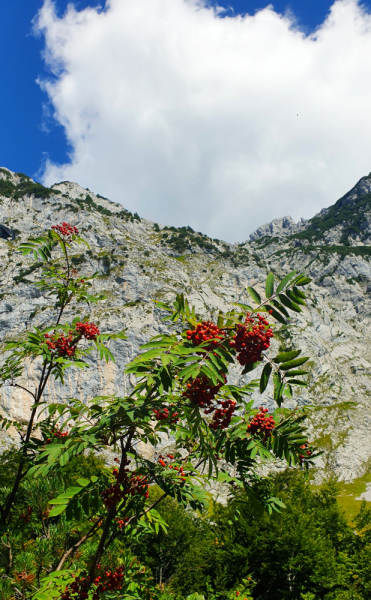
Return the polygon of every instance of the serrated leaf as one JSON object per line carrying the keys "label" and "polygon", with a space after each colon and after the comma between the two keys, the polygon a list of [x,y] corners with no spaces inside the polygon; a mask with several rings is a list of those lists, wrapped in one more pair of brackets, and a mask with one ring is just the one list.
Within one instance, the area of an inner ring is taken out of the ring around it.
{"label": "serrated leaf", "polygon": [[287,290],[286,293],[290,300],[291,299],[295,304],[296,302],[299,306],[300,305],[306,306],[306,302],[302,299],[295,295],[293,291],[289,290]]}
{"label": "serrated leaf", "polygon": [[273,273],[269,273],[266,280],[266,286],[265,288],[266,298],[270,298],[273,295],[274,291],[274,277]]}
{"label": "serrated leaf", "polygon": [[289,282],[297,273],[297,271],[292,271],[283,278],[279,284],[276,291],[277,294],[281,292]]}
{"label": "serrated leaf", "polygon": [[299,297],[303,299],[306,299],[307,297],[307,295],[296,287],[295,285],[293,288],[293,292]]}
{"label": "serrated leaf", "polygon": [[284,389],[284,393],[287,397],[291,399],[293,396],[292,390],[290,385],[286,385]]}
{"label": "serrated leaf", "polygon": [[218,370],[211,360],[205,359],[205,364],[214,374],[217,379],[224,384],[224,379],[222,375]]}
{"label": "serrated leaf", "polygon": [[265,390],[268,384],[270,376],[272,371],[272,367],[270,363],[267,363],[264,367],[261,375],[260,382],[260,393],[262,394]]}
{"label": "serrated leaf", "polygon": [[270,312],[271,310],[271,315],[279,322],[282,324],[286,325],[286,320],[282,316],[273,306],[269,305],[267,307]]}
{"label": "serrated leaf", "polygon": [[299,366],[305,363],[309,360],[309,357],[303,357],[295,360],[291,360],[287,362],[280,364],[280,369],[283,370],[288,370],[295,367]]}
{"label": "serrated leaf", "polygon": [[53,507],[49,514],[49,517],[52,517],[60,515],[60,514],[66,510],[67,506],[67,504],[63,505],[60,505]]}
{"label": "serrated leaf", "polygon": [[305,375],[309,374],[309,371],[303,370],[297,369],[299,370],[294,370],[292,371],[290,370],[289,374],[291,377],[301,375]]}
{"label": "serrated leaf", "polygon": [[255,445],[252,449],[250,454],[250,458],[253,459],[256,455],[257,454],[259,449],[257,445]]}
{"label": "serrated leaf", "polygon": [[[237,306],[241,308],[245,311],[248,312],[252,312],[253,310],[253,308],[249,305],[242,303],[233,303],[234,306]],[[219,328],[219,325],[218,326]]]}
{"label": "serrated leaf", "polygon": [[276,307],[278,311],[282,313],[285,317],[290,318],[290,316],[288,312],[284,306],[282,306],[282,304],[275,299],[272,299],[272,302],[275,307]]}
{"label": "serrated leaf", "polygon": [[300,355],[301,351],[302,350],[294,350],[296,351],[291,351],[278,354],[278,355],[272,360],[277,363],[286,362],[292,360],[296,358]]}
{"label": "serrated leaf", "polygon": [[175,344],[176,343],[173,339],[172,341],[166,340],[159,340],[156,342],[150,342],[146,344],[141,345],[139,349],[148,349],[157,348],[161,349],[162,348],[166,348]]}
{"label": "serrated leaf", "polygon": [[261,300],[260,296],[256,290],[253,287],[249,286],[247,288],[248,293],[254,301],[256,303],[259,305],[261,304]]}
{"label": "serrated leaf", "polygon": [[303,277],[297,281],[296,282],[296,286],[302,286],[306,285],[312,281],[312,279],[308,277]]}
{"label": "serrated leaf", "polygon": [[294,302],[288,298],[288,297],[283,294],[279,294],[280,301],[288,308],[294,311],[294,312],[301,313],[302,311],[300,307]]}
{"label": "serrated leaf", "polygon": [[261,361],[258,361],[254,363],[250,363],[246,364],[246,365],[242,371],[241,374],[245,374],[253,370],[258,367],[261,363]]}
{"label": "serrated leaf", "polygon": [[289,383],[291,385],[297,385],[305,387],[309,386],[308,385],[307,383],[301,380],[291,379],[289,379],[287,383]]}

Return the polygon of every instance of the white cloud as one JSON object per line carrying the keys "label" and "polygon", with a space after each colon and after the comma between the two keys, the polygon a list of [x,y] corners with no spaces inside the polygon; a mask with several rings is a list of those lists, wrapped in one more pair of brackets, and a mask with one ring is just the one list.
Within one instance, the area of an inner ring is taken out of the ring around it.
{"label": "white cloud", "polygon": [[252,230],[271,219],[290,213],[294,218],[310,217],[322,207],[330,205],[371,169],[371,17],[353,0],[339,0],[334,3],[327,19],[313,36],[307,37],[295,27],[289,16],[280,16],[269,7],[252,16],[223,18],[203,0],[111,0],[103,13],[91,8],[78,12],[71,6],[62,18],[57,17],[51,0],[45,0],[35,27],[45,35],[45,60],[55,73],[55,79],[43,83],[73,150],[70,164],[60,165],[47,162],[43,179],[46,184],[69,179],[86,186],[157,222],[178,225],[189,225],[210,235],[232,241],[246,239]]}

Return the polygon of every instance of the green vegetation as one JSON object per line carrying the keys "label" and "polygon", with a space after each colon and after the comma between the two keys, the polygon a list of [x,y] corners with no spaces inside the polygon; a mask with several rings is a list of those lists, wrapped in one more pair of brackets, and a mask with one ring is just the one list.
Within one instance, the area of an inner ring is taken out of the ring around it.
{"label": "green vegetation", "polygon": [[[264,300],[252,286],[246,290],[257,308],[253,309],[241,304],[228,313],[219,312],[216,324],[197,315],[181,292],[171,306],[158,301],[156,309],[163,313],[164,330],[141,347],[141,352],[125,366],[132,387],[121,396],[69,397],[67,389],[48,402],[43,393],[57,380],[62,388],[70,380],[67,371],[90,368],[93,352],[101,362],[115,362],[108,342],[128,339],[124,331],[104,333],[89,318],[89,307],[113,293],[93,295],[92,281],[98,274],[79,273],[76,267],[85,260],[86,245],[76,226],[62,222],[43,234],[8,249],[39,260],[21,272],[20,278],[41,267],[34,283],[48,307],[49,322],[5,341],[1,349],[0,386],[20,389],[33,399],[22,423],[0,414],[0,428],[18,433],[18,443],[0,465],[0,597],[6,600],[17,597],[27,600],[105,600],[112,599],[161,600],[171,569],[156,565],[144,556],[141,562],[137,559],[148,538],[167,531],[168,525],[158,509],[164,500],[170,523],[173,505],[178,513],[171,523],[183,521],[183,538],[189,527],[189,516],[198,514],[207,537],[211,524],[205,515],[210,505],[209,482],[225,486],[233,496],[238,489],[262,515],[281,511],[285,507],[266,477],[258,473],[262,461],[278,458],[290,466],[299,466],[307,473],[319,454],[307,439],[306,411],[288,412],[280,409],[285,398],[308,384],[297,376],[304,373],[296,368],[309,362],[299,349],[265,358],[273,335],[272,323],[260,313],[267,312],[270,319],[286,325],[287,310],[300,312],[306,296],[303,290],[311,279],[294,271],[275,284],[272,272],[266,278]],[[218,578],[208,586],[229,599],[240,590],[250,598],[250,581]],[[268,409],[253,409],[252,393],[264,392],[271,378],[277,411],[267,416]],[[245,374],[261,365],[260,379],[237,387],[231,378],[231,364]],[[177,568],[183,553],[180,535],[174,547],[157,553]],[[189,596],[187,588],[204,584],[185,572],[179,575],[178,591]],[[113,251],[96,254],[107,273],[117,261]],[[110,458],[116,468],[97,463],[96,452]],[[163,439],[171,440],[171,454],[161,455]],[[142,450],[142,444],[151,444],[152,456]],[[146,304],[143,309],[150,315],[153,308]],[[109,302],[103,310],[109,316],[111,307]],[[32,368],[37,381],[28,379]]]}
{"label": "green vegetation", "polygon": [[207,517],[198,517],[184,511],[170,499],[158,509],[169,525],[168,534],[160,533],[146,538],[145,543],[131,545],[132,549],[142,562],[149,565],[157,583],[165,583],[167,591],[184,596],[192,592],[204,593],[206,598],[227,598],[230,591],[238,588],[244,580],[251,578],[253,600],[302,600],[305,594],[313,594],[313,600],[368,600],[371,589],[371,510],[362,502],[353,522],[349,523],[339,503],[341,488],[332,481],[318,488],[313,488],[295,471],[287,471],[274,477],[271,482],[272,489],[285,503],[286,509],[271,516],[258,515],[250,498],[242,492],[236,492],[226,507],[215,503]]}
{"label": "green vegetation", "polygon": [[273,255],[279,256],[283,254],[291,254],[295,253],[312,254],[314,251],[319,256],[329,257],[335,254],[338,254],[342,261],[347,256],[351,255],[367,257],[367,256],[371,256],[371,246],[356,246],[352,247],[346,246],[325,246],[321,245],[317,246],[309,245],[305,245],[298,248],[292,248],[276,251]]}
{"label": "green vegetation", "polygon": [[[134,212],[134,216],[129,210],[123,209],[118,212],[113,212],[109,209],[101,205],[96,203],[88,193],[85,198],[81,199],[75,199],[81,205],[84,210],[90,211],[94,210],[105,216],[119,218],[132,221],[137,220],[141,220],[138,214]],[[104,199],[106,199],[98,194],[97,193],[97,197]]]}
{"label": "green vegetation", "polygon": [[361,235],[361,239],[367,237],[367,232],[363,232],[362,227],[364,220],[364,213],[371,210],[371,193],[359,197],[349,203],[345,203],[343,198],[339,199],[334,205],[327,209],[324,215],[317,216],[309,220],[309,226],[305,231],[289,236],[289,239],[304,239],[312,243],[317,240],[322,239],[328,230],[340,225],[344,226],[340,242],[345,245],[350,245],[349,239]]}
{"label": "green vegetation", "polygon": [[[145,569],[145,578],[153,596],[162,600],[181,600],[193,593],[203,595],[206,600],[231,600],[243,592],[241,599],[253,600],[369,600],[371,591],[371,510],[365,502],[360,502],[350,521],[342,506],[347,484],[337,484],[331,481],[319,487],[312,487],[297,470],[287,470],[265,481],[266,490],[280,497],[285,504],[285,509],[271,515],[259,513],[252,497],[242,491],[234,491],[226,506],[210,501],[209,511],[202,513],[187,510],[169,495],[157,507],[159,518],[168,524],[144,535],[121,536],[116,539],[103,563],[104,568],[127,557]],[[110,475],[103,459],[97,454],[90,453],[86,456],[73,456],[67,465],[46,477],[23,481],[13,516],[11,529],[3,535],[0,550],[0,600],[13,600],[15,586],[28,600],[46,573],[56,568],[67,549],[78,542],[88,526],[78,511],[69,521],[65,515],[51,517],[49,501],[68,489],[75,489],[83,478],[88,480],[95,477],[109,485]],[[3,453],[0,468],[0,500],[11,484],[17,463],[16,449]],[[74,569],[86,568],[96,548],[96,540],[90,539],[73,554],[71,563]],[[150,488],[149,502],[154,503],[162,497],[162,491],[155,485]],[[130,598],[125,594],[117,598]]]}
{"label": "green vegetation", "polygon": [[[196,246],[203,250],[219,253],[219,250],[209,237],[199,232],[197,233],[189,226],[184,226],[179,228],[171,227],[164,227],[161,244],[167,244],[175,251],[181,254],[187,250],[191,250],[192,246]],[[170,234],[166,232],[171,232]]]}
{"label": "green vegetation", "polygon": [[9,179],[0,179],[0,195],[18,200],[27,195],[32,195],[37,198],[47,198],[53,195],[61,194],[60,190],[45,187],[41,184],[32,182],[28,177],[22,174],[16,174],[24,177],[18,185],[13,184]]}
{"label": "green vegetation", "polygon": [[12,197],[15,187],[12,183],[12,182],[8,180],[0,179],[0,196],[11,197]]}

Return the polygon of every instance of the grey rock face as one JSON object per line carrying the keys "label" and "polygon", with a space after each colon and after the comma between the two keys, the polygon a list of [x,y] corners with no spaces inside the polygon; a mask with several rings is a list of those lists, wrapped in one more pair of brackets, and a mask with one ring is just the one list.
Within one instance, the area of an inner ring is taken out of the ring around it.
{"label": "grey rock face", "polygon": [[[33,260],[16,252],[19,242],[43,232],[53,224],[65,221],[77,226],[90,245],[90,249],[75,246],[73,262],[86,276],[99,269],[100,275],[94,282],[94,292],[105,292],[106,299],[89,310],[85,307],[77,310],[81,317],[88,315],[104,332],[127,329],[128,339],[110,345],[117,362],[107,364],[92,357],[92,368],[86,371],[70,370],[64,387],[51,380],[45,393],[48,400],[78,397],[89,399],[96,395],[125,394],[132,382],[123,373],[125,366],[149,337],[166,330],[152,299],[169,300],[178,292],[183,291],[199,313],[211,315],[246,300],[246,285],[252,285],[262,292],[267,271],[271,271],[279,278],[291,270],[306,271],[312,278],[309,307],[293,318],[291,328],[277,327],[273,345],[277,351],[298,346],[310,357],[313,370],[308,389],[299,392],[294,400],[287,401],[287,407],[310,405],[311,438],[326,452],[318,463],[318,480],[330,471],[341,479],[349,481],[364,474],[371,459],[371,441],[369,432],[371,423],[371,241],[371,230],[367,209],[362,225],[364,236],[360,246],[356,242],[340,245],[345,225],[334,221],[314,242],[303,236],[311,228],[311,221],[301,221],[298,225],[288,216],[258,228],[247,243],[233,245],[210,239],[195,232],[161,226],[135,216],[116,204],[70,182],[59,183],[44,191],[35,187],[32,180],[0,168],[0,257],[2,264],[0,299],[0,334],[2,340],[22,335],[34,326],[46,326],[54,316],[52,304],[33,284],[36,275]],[[9,417],[26,421],[32,398],[21,390],[3,387],[1,391],[0,411]],[[365,177],[342,200],[355,206],[371,189],[371,179]],[[28,365],[24,383],[31,387],[37,384],[38,367]],[[258,394],[255,401],[273,407],[272,388],[268,387],[262,399]],[[14,432],[1,433],[3,444],[9,444]],[[231,374],[234,382],[241,380],[238,370]],[[321,219],[329,213],[327,209],[315,217]]]}
{"label": "grey rock face", "polygon": [[300,231],[304,230],[308,220],[302,219],[297,223],[293,220],[291,216],[286,216],[284,217],[275,219],[269,223],[261,226],[254,232],[249,237],[250,241],[254,241],[267,235],[274,237],[275,236],[284,236],[291,235]]}

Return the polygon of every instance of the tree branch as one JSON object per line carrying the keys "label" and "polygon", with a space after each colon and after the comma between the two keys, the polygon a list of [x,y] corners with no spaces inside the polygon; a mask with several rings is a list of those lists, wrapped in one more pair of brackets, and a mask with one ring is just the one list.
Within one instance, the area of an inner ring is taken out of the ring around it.
{"label": "tree branch", "polygon": [[76,550],[89,538],[95,533],[104,518],[102,515],[98,520],[91,528],[88,533],[66,551],[61,558],[55,571],[60,571],[68,557]]}

